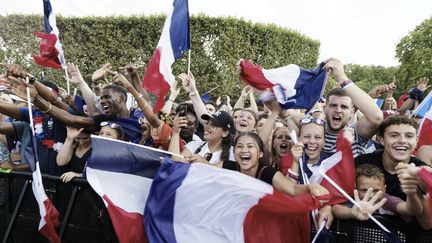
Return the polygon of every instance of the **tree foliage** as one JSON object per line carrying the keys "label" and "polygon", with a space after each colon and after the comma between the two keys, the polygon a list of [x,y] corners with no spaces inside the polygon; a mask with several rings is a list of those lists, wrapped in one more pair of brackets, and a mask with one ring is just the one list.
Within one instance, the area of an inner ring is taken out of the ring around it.
{"label": "tree foliage", "polygon": [[[238,97],[243,86],[236,72],[235,65],[241,58],[247,59],[266,68],[272,68],[294,63],[306,68],[311,68],[316,65],[319,52],[319,42],[291,30],[273,25],[256,24],[240,19],[230,17],[224,18],[214,18],[202,15],[191,17],[191,69],[197,80],[198,89],[203,93],[219,86],[210,96],[215,97],[229,94],[233,98]],[[91,73],[107,61],[115,67],[121,67],[130,62],[145,65],[150,59],[159,39],[165,18],[162,14],[153,16],[87,17],[57,17],[57,23],[60,33],[60,38],[67,61],[78,65],[85,79],[90,80]],[[60,70],[46,69],[36,66],[30,55],[38,52],[39,40],[30,33],[43,30],[42,16],[36,15],[9,15],[0,17],[0,61],[4,62],[21,64],[35,74],[43,70],[48,78],[64,86],[64,72]],[[187,55],[185,55],[173,65],[173,73],[178,74],[187,70]],[[143,77],[144,70],[140,73]]]}
{"label": "tree foliage", "polygon": [[424,77],[432,78],[432,17],[423,22],[407,35],[401,39],[396,48],[396,56],[401,64],[398,75],[401,79],[405,81],[405,85],[402,89],[406,90],[411,87],[415,86],[415,83],[419,78]]}

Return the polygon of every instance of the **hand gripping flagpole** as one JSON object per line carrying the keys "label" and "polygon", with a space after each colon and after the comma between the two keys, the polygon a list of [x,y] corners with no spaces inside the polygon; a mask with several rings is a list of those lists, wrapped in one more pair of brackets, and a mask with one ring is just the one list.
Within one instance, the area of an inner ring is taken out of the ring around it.
{"label": "hand gripping flagpole", "polygon": [[[309,185],[309,179],[305,172],[304,171],[303,163],[303,159],[301,156],[299,159],[299,164],[301,176],[303,179],[303,184],[305,185]],[[317,217],[318,210],[316,209],[315,209],[311,211],[312,217],[315,226],[318,226]],[[294,144],[298,143],[296,132],[295,130],[291,130],[290,135],[291,138]]]}
{"label": "hand gripping flagpole", "polygon": [[[320,167],[319,172],[333,187],[334,187],[344,196],[352,203],[357,207],[360,208],[362,207],[350,196],[335,182],[329,177],[324,172]],[[385,226],[369,213],[367,213],[367,214],[371,220],[377,224],[381,229],[389,233],[391,232],[385,227]]]}

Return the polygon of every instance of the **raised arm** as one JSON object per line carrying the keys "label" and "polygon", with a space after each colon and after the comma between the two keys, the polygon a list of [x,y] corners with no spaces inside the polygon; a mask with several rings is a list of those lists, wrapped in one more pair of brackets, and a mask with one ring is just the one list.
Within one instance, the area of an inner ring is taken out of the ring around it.
{"label": "raised arm", "polygon": [[135,89],[141,94],[142,94],[145,99],[148,100],[149,100],[149,98],[148,94],[145,89],[144,90],[141,84],[141,80],[138,74],[138,69],[142,66],[136,66],[132,64],[127,64],[124,68],[124,72],[130,79],[130,81]]}
{"label": "raised arm", "polygon": [[171,111],[174,103],[176,99],[180,92],[180,88],[177,88],[178,83],[177,80],[176,80],[172,86],[170,88],[170,95],[168,99],[165,103],[165,104],[161,110],[162,111],[166,114],[170,114]]}
{"label": "raised arm", "polygon": [[201,117],[203,114],[207,114],[207,112],[204,104],[201,99],[197,89],[196,88],[195,80],[193,74],[191,73],[190,72],[187,76],[184,72],[178,76],[182,81],[182,85],[184,89],[188,94],[191,100],[194,107],[194,109],[201,124],[204,125],[206,124],[206,121],[202,120]]}
{"label": "raised arm", "polygon": [[84,80],[77,65],[76,65],[72,63],[68,63],[68,71],[70,75],[70,80],[81,92],[86,103],[87,107],[88,110],[91,116],[99,115],[100,113],[98,109],[96,107],[96,103],[97,97],[93,92],[86,82]]}
{"label": "raised arm", "polygon": [[70,161],[73,155],[74,148],[73,147],[75,139],[81,132],[84,128],[79,129],[72,127],[67,126],[67,136],[65,141],[63,145],[60,150],[59,150],[56,158],[56,162],[58,166],[62,166],[67,165]]}
{"label": "raised arm", "polygon": [[339,83],[344,90],[346,94],[350,97],[353,103],[364,115],[363,117],[359,119],[357,125],[360,136],[365,140],[373,136],[383,120],[383,115],[381,111],[372,98],[365,92],[361,89],[353,82],[348,78],[344,71],[343,63],[339,60],[334,58],[326,59],[324,68],[329,71],[330,70],[332,71],[334,79]]}

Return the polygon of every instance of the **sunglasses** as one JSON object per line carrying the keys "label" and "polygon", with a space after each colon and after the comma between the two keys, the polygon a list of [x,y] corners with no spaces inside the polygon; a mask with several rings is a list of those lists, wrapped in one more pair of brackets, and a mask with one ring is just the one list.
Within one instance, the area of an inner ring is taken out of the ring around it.
{"label": "sunglasses", "polygon": [[100,123],[100,125],[101,127],[108,126],[113,129],[115,129],[119,127],[119,125],[117,123],[104,121]]}
{"label": "sunglasses", "polygon": [[325,126],[325,121],[321,119],[317,118],[309,117],[307,117],[300,120],[300,125],[302,125],[312,123],[319,125]]}

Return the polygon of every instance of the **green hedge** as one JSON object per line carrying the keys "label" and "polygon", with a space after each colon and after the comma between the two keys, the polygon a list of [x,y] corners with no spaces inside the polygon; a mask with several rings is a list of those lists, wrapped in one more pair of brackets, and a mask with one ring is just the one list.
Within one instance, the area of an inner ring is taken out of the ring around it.
{"label": "green hedge", "polygon": [[[216,18],[201,15],[191,17],[191,33],[192,61],[191,69],[197,80],[199,90],[203,93],[219,85],[219,88],[211,93],[212,98],[228,94],[233,98],[238,97],[243,86],[235,70],[235,65],[240,58],[248,59],[267,68],[272,68],[294,63],[307,68],[315,67],[318,57],[320,43],[294,31],[273,25],[256,24],[240,19],[230,17]],[[57,23],[60,33],[60,38],[67,61],[78,64],[85,79],[90,80],[91,73],[104,63],[109,62],[115,67],[122,66],[130,62],[137,64],[147,64],[160,37],[165,16],[161,15],[149,16],[107,17],[57,17]],[[36,15],[9,15],[0,17],[0,60],[4,62],[21,64],[28,68],[32,73],[37,73],[43,70],[46,76],[64,86],[64,73],[60,70],[46,69],[36,66],[31,57],[31,53],[38,53],[39,40],[30,33],[43,30],[42,16]],[[187,71],[187,55],[185,55],[172,66],[174,74]],[[145,73],[142,69],[141,76]]]}

